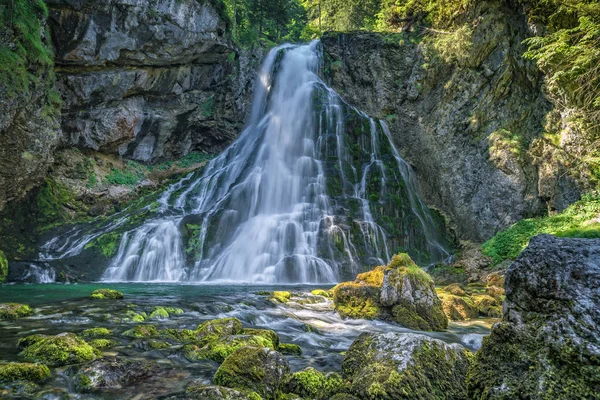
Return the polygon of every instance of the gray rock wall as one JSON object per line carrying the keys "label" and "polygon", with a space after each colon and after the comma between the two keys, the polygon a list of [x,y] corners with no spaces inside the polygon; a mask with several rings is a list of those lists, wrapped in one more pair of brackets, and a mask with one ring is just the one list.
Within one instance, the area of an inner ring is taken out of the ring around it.
{"label": "gray rock wall", "polygon": [[52,36],[56,54],[57,87],[63,100],[62,125],[65,146],[74,146],[105,152],[116,152],[128,158],[146,162],[179,157],[193,151],[218,152],[235,138],[243,126],[255,69],[260,64],[261,52],[242,52],[233,46],[226,33],[226,24],[221,9],[210,1],[182,0],[48,0]]}
{"label": "gray rock wall", "polygon": [[561,209],[579,198],[579,187],[559,165],[548,164],[548,146],[537,143],[537,157],[527,150],[543,133],[545,118],[551,108],[542,91],[543,77],[532,64],[522,58],[524,47],[521,42],[529,35],[525,17],[516,10],[496,1],[486,1],[479,4],[465,22],[473,35],[454,58],[440,55],[430,44],[448,33],[423,32],[393,36],[367,33],[328,34],[322,40],[326,59],[325,74],[347,101],[370,114],[387,120],[394,140],[401,154],[415,169],[421,192],[427,203],[441,211],[448,219],[459,238],[481,242],[520,219],[556,209]]}

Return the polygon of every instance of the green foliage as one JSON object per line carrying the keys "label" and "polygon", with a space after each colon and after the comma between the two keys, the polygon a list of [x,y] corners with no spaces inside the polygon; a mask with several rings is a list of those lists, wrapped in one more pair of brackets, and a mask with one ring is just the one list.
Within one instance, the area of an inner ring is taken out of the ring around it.
{"label": "green foliage", "polygon": [[4,365],[0,365],[0,382],[27,381],[38,382],[42,382],[46,380],[50,377],[50,371],[48,367],[42,364],[20,363],[12,362]]}
{"label": "green foliage", "polygon": [[380,11],[377,17],[377,28],[382,31],[403,29],[404,30],[409,30],[415,25],[428,25],[437,28],[448,28],[453,26],[455,22],[460,16],[465,14],[472,0],[382,0]]}
{"label": "green foliage", "polygon": [[144,179],[144,175],[142,171],[138,169],[133,169],[127,168],[123,169],[113,168],[110,173],[106,177],[107,181],[112,184],[134,186]]}
{"label": "green foliage", "polygon": [[194,165],[199,163],[206,162],[214,158],[214,155],[197,152],[191,152],[181,159],[176,162],[175,165],[180,168],[188,168]]}
{"label": "green foliage", "polygon": [[525,53],[525,57],[536,61],[541,70],[547,75],[547,88],[555,99],[565,107],[576,108],[583,120],[585,126],[593,132],[596,139],[600,133],[600,22],[600,8],[595,20],[587,16],[580,17],[577,26],[570,28],[560,29],[546,36],[530,38],[524,42],[529,46],[529,50]]}
{"label": "green foliage", "polygon": [[520,221],[495,236],[482,245],[483,253],[493,258],[495,264],[507,260],[514,260],[528,244],[532,237],[542,233],[551,234],[563,237],[575,237],[600,238],[600,223],[595,220],[600,213],[600,197],[587,196],[580,201],[573,204],[562,213],[551,216],[526,219]]}
{"label": "green foliage", "polygon": [[8,274],[8,261],[3,251],[0,250],[0,283],[2,283],[6,281]]}
{"label": "green foliage", "polygon": [[119,232],[110,232],[100,236],[86,244],[85,249],[96,248],[100,251],[105,258],[110,258],[114,256],[117,252],[119,248],[121,239],[123,234]]}
{"label": "green foliage", "polygon": [[17,95],[28,94],[31,82],[37,82],[39,77],[29,72],[32,68],[49,66],[53,65],[52,54],[42,41],[42,33],[48,36],[43,23],[48,15],[48,10],[43,0],[17,0],[0,8],[0,35],[4,39],[0,45],[0,82],[7,90],[6,95],[10,98]]}

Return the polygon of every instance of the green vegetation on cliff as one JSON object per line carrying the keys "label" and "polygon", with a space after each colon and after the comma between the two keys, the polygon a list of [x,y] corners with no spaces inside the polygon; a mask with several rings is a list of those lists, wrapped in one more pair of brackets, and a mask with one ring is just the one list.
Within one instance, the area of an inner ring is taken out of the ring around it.
{"label": "green vegetation on cliff", "polygon": [[494,263],[515,259],[527,246],[531,237],[544,233],[564,237],[600,238],[600,222],[597,217],[600,213],[600,197],[586,196],[582,200],[573,204],[563,212],[555,215],[521,220],[507,229],[501,232],[483,244],[483,253],[493,258]]}

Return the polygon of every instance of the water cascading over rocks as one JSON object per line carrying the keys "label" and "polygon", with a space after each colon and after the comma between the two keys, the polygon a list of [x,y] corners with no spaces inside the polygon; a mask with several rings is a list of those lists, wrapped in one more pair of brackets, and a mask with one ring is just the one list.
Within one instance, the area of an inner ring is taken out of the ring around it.
{"label": "water cascading over rocks", "polygon": [[416,194],[410,168],[393,146],[387,126],[348,105],[319,77],[320,43],[316,41],[306,45],[282,45],[270,51],[258,76],[251,118],[247,127],[229,148],[199,171],[192,173],[168,188],[155,203],[142,208],[143,224],[131,227],[132,211],[126,210],[100,226],[77,228],[44,244],[43,259],[63,259],[83,253],[91,242],[107,235],[121,235],[119,247],[101,279],[109,281],[221,281],[275,283],[334,283],[352,276],[368,267],[387,263],[394,252],[405,251],[422,264],[443,261],[449,254],[442,221],[425,206]]}

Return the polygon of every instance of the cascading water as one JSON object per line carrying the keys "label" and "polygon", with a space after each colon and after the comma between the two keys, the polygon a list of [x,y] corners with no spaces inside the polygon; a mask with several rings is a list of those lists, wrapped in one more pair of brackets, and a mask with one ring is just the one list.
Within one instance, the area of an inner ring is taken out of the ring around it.
{"label": "cascading water", "polygon": [[394,251],[407,251],[422,264],[439,261],[448,256],[441,224],[416,195],[410,169],[393,146],[386,123],[376,121],[345,103],[318,75],[320,64],[319,41],[305,45],[284,45],[271,50],[265,60],[258,77],[250,122],[237,141],[198,173],[193,173],[168,188],[154,205],[143,208],[150,215],[140,227],[122,231],[126,226],[127,212],[98,228],[76,229],[47,243],[42,250],[45,259],[70,257],[85,250],[93,240],[121,231],[120,247],[102,278],[108,281],[219,281],[281,283],[331,283],[350,278],[367,267],[387,262]]}

